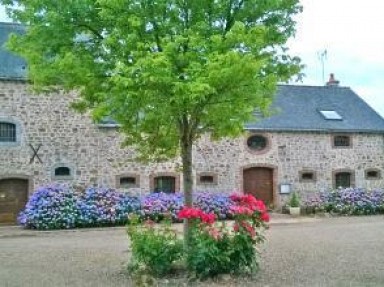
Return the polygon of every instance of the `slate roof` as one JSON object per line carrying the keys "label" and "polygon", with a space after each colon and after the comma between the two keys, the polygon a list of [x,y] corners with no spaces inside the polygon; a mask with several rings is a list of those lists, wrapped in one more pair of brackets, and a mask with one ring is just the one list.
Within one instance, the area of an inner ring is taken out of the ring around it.
{"label": "slate roof", "polygon": [[5,47],[5,44],[7,41],[10,33],[23,33],[24,29],[23,25],[12,23],[4,23],[0,22],[0,79],[15,80],[26,80],[26,70],[27,65],[25,60],[8,51]]}
{"label": "slate roof", "polygon": [[[331,86],[310,86],[280,85],[271,108],[272,115],[256,122],[252,122],[245,125],[246,130],[265,131],[307,131],[330,132],[343,132],[350,133],[354,132],[373,133],[384,133],[384,119],[379,115],[351,89],[347,87]],[[336,111],[342,118],[342,120],[327,120],[320,112],[321,110]]]}
{"label": "slate roof", "polygon": [[[329,86],[308,86],[280,85],[271,108],[272,114],[270,117],[257,121],[246,124],[244,129],[259,131],[307,131],[330,132],[354,132],[377,133],[384,133],[384,120],[355,93],[349,87]],[[0,23],[0,79],[11,80],[26,80],[26,71],[27,64],[23,59],[6,50],[4,46],[10,33],[23,33],[24,27],[21,25],[13,23]],[[326,120],[320,113],[321,110],[336,111],[342,118],[342,120]],[[111,125],[116,126],[111,122],[101,124]]]}

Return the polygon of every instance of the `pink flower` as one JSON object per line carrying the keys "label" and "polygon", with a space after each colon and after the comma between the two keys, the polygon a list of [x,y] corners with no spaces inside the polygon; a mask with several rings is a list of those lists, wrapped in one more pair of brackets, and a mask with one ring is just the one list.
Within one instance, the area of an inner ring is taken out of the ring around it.
{"label": "pink flower", "polygon": [[248,232],[251,237],[251,238],[255,238],[256,234],[256,232],[252,225],[250,223],[243,221],[242,220],[241,224],[244,229]]}
{"label": "pink flower", "polygon": [[210,227],[206,230],[210,236],[214,239],[217,240],[221,239],[222,235],[218,229],[214,227]]}
{"label": "pink flower", "polygon": [[145,221],[145,225],[150,226],[148,227],[153,227],[155,223],[153,220],[149,219]]}
{"label": "pink flower", "polygon": [[253,213],[253,212],[250,208],[242,206],[231,206],[230,208],[233,212],[235,214],[243,215],[247,215],[251,216]]}

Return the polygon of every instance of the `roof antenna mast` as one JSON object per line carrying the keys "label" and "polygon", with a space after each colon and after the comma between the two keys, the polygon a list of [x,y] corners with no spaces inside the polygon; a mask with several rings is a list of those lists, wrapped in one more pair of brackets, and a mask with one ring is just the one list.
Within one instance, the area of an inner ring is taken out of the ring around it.
{"label": "roof antenna mast", "polygon": [[322,78],[323,86],[325,83],[325,62],[327,59],[327,50],[325,49],[322,51],[317,52],[317,55],[319,60],[321,64],[322,72]]}

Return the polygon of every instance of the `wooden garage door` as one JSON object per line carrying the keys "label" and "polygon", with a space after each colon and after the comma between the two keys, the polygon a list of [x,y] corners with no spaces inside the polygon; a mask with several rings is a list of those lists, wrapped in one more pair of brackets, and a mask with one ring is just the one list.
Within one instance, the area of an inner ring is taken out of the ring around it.
{"label": "wooden garage door", "polygon": [[22,179],[2,179],[0,182],[0,224],[15,224],[19,213],[25,206],[28,196],[28,180]]}
{"label": "wooden garage door", "polygon": [[243,175],[243,185],[244,193],[248,193],[254,195],[257,199],[261,199],[267,204],[273,203],[273,170],[269,168],[259,167],[255,167],[253,168],[245,169]]}

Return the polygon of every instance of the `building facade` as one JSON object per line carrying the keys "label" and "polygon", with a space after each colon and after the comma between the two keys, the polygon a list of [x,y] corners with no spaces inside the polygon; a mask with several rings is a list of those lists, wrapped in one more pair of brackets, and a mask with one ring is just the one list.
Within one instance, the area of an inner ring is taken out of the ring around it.
{"label": "building facade", "polygon": [[[245,124],[244,135],[235,139],[224,139],[213,143],[207,134],[196,143],[193,152],[195,189],[199,191],[226,192],[237,191],[251,193],[275,206],[281,206],[291,190],[295,190],[303,195],[326,189],[351,186],[373,188],[383,186],[384,154],[384,120],[350,89],[338,86],[332,78],[328,86],[320,87],[280,85],[269,117],[256,122]],[[35,188],[53,181],[113,187],[133,194],[140,194],[161,190],[171,192],[182,191],[182,177],[179,158],[162,163],[143,164],[135,161],[136,152],[130,147],[121,148],[122,136],[118,131],[118,126],[113,122],[94,123],[89,115],[77,113],[70,108],[70,104],[76,97],[75,93],[36,94],[31,91],[25,77],[25,62],[3,49],[0,53],[0,61],[4,64],[0,68],[0,222],[12,221]],[[18,27],[2,23],[0,27],[0,47],[11,31]]]}

